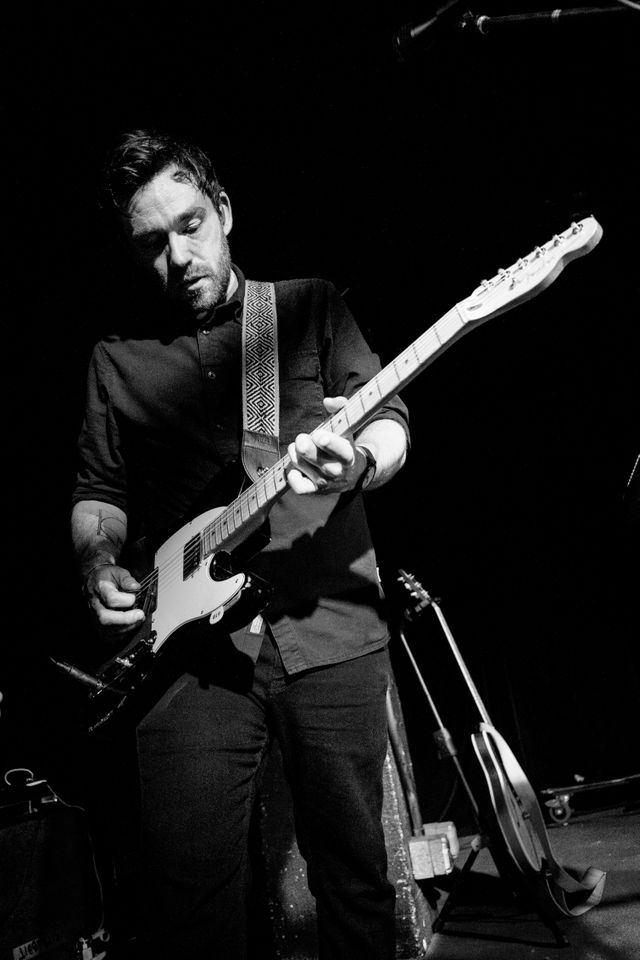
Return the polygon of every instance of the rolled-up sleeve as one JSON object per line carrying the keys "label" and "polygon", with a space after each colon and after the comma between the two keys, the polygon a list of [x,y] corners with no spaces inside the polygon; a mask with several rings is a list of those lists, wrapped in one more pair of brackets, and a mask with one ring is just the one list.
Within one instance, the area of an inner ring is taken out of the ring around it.
{"label": "rolled-up sleeve", "polygon": [[[328,395],[350,397],[376,376],[382,370],[379,356],[371,350],[347,305],[333,284],[326,283],[326,294],[328,299],[327,324],[325,334],[323,371]],[[408,446],[410,442],[408,409],[398,395],[384,401],[368,421],[387,419],[396,421],[404,428]]]}
{"label": "rolled-up sleeve", "polygon": [[126,469],[121,449],[120,434],[110,392],[112,369],[102,347],[99,343],[94,349],[89,366],[87,380],[85,414],[78,441],[78,468],[75,486],[72,496],[72,504],[83,500],[94,499],[113,504],[126,512],[128,503]]}

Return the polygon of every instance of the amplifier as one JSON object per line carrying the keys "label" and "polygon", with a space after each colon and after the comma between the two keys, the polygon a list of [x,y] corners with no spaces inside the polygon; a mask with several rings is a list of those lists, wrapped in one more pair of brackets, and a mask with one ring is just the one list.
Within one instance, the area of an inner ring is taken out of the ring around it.
{"label": "amplifier", "polygon": [[46,960],[98,960],[105,955],[106,934],[102,927],[103,913],[102,896],[84,809],[62,802],[44,780],[36,782],[31,775],[18,778],[23,781],[0,792],[0,960],[30,960],[39,956]]}

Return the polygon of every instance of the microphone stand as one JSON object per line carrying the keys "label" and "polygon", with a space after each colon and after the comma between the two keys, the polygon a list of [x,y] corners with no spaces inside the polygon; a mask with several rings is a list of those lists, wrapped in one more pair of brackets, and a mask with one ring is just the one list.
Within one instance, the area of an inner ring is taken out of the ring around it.
{"label": "microphone stand", "polygon": [[500,16],[477,15],[468,10],[460,17],[454,11],[462,0],[448,0],[434,12],[431,18],[422,23],[404,24],[393,37],[393,44],[396,56],[401,63],[412,53],[428,51],[444,30],[452,28],[484,36],[528,28],[555,28],[565,24],[595,18],[604,21],[635,13],[640,14],[640,0],[619,0],[613,5],[605,7],[582,7],[529,12]]}
{"label": "microphone stand", "polygon": [[625,4],[619,4],[614,6],[597,8],[591,7],[583,7],[540,11],[518,14],[499,16],[476,15],[470,12],[464,14],[458,25],[461,29],[473,31],[483,36],[501,32],[515,28],[556,26],[568,22],[595,17],[602,18],[618,17],[623,14],[627,15],[634,12],[634,8]]}

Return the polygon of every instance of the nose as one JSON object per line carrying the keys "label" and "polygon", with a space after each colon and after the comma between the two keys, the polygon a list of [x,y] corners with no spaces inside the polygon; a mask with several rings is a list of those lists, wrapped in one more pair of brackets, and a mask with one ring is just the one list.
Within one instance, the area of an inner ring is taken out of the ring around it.
{"label": "nose", "polygon": [[168,253],[170,264],[175,267],[182,268],[187,265],[190,259],[190,255],[188,247],[188,238],[175,232],[170,232],[168,239]]}

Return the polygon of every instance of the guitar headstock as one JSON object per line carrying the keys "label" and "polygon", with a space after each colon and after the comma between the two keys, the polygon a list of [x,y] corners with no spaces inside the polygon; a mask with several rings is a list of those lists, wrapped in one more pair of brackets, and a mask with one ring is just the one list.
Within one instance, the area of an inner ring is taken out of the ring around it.
{"label": "guitar headstock", "polygon": [[405,615],[407,619],[412,620],[421,614],[431,603],[432,599],[426,590],[414,576],[399,568],[397,580],[405,587],[413,601],[405,607]]}
{"label": "guitar headstock", "polygon": [[567,263],[588,253],[597,245],[603,234],[601,226],[592,216],[572,224],[565,232],[555,236],[543,246],[538,247],[506,269],[500,269],[492,279],[483,281],[470,296],[456,305],[463,323],[483,322],[494,317],[535,296],[553,282]]}

